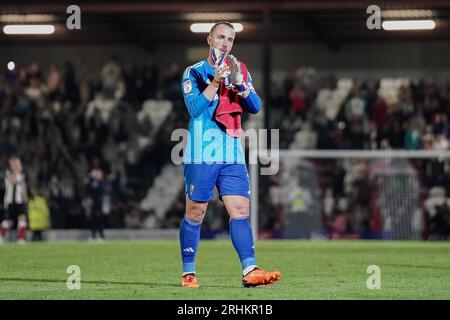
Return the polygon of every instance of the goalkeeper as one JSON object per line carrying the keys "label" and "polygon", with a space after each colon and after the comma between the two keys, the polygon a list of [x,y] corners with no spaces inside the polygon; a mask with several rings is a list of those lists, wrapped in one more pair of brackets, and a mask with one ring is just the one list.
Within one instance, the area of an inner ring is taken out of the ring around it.
{"label": "goalkeeper", "polygon": [[240,118],[242,112],[256,113],[260,110],[261,100],[254,90],[251,77],[244,64],[230,54],[235,36],[234,26],[227,22],[218,22],[211,29],[206,41],[210,47],[208,58],[186,68],[182,78],[182,87],[185,103],[190,115],[189,134],[183,161],[184,169],[186,200],[186,214],[180,227],[180,243],[183,269],[182,286],[195,288],[199,287],[196,275],[195,262],[200,236],[201,225],[207,209],[208,201],[212,199],[215,185],[230,217],[229,224],[230,237],[242,265],[242,284],[246,287],[272,284],[281,278],[280,272],[267,272],[257,266],[254,250],[254,242],[249,221],[250,193],[249,179],[243,151],[239,138],[242,132]]}

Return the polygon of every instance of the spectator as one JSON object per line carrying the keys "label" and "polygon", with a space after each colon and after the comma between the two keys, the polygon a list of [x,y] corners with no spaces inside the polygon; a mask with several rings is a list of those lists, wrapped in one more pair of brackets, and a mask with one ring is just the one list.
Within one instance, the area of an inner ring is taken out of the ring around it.
{"label": "spectator", "polygon": [[415,117],[410,120],[407,126],[408,128],[405,134],[405,147],[406,149],[415,150],[421,149],[422,145],[421,146],[422,128],[423,125],[420,117]]}
{"label": "spectator", "polygon": [[295,112],[295,114],[300,115],[303,120],[306,120],[306,114],[308,106],[307,95],[305,91],[301,87],[298,83],[295,83],[294,86],[290,92],[289,95],[290,104],[291,110]]}
{"label": "spectator", "polygon": [[317,113],[319,115],[315,118],[313,126],[314,129],[317,133],[317,149],[330,149],[332,146],[332,141],[334,129],[334,123],[330,120],[328,118],[325,112],[322,108],[318,108]]}
{"label": "spectator", "polygon": [[425,129],[424,135],[422,137],[422,149],[427,150],[431,150],[433,147],[433,142],[434,136],[433,138],[432,130],[431,126],[427,126]]}
{"label": "spectator", "polygon": [[30,188],[29,191],[28,214],[29,224],[29,228],[32,232],[32,241],[43,241],[43,232],[50,227],[49,216],[49,208],[46,199],[42,196],[38,194],[36,188]]}
{"label": "spectator", "polygon": [[47,83],[48,97],[50,101],[58,101],[61,93],[61,78],[60,73],[56,65],[52,64],[49,68],[49,71],[47,79]]}
{"label": "spectator", "polygon": [[384,130],[385,137],[387,138],[392,148],[396,149],[400,149],[404,147],[404,137],[405,133],[401,122],[397,119],[396,119],[390,118],[385,125]]}
{"label": "spectator", "polygon": [[433,135],[443,135],[447,137],[448,137],[449,132],[449,128],[446,115],[442,113],[438,113],[434,115],[433,120],[432,127]]}
{"label": "spectator", "polygon": [[122,71],[116,56],[112,56],[110,60],[104,65],[101,72],[102,80],[102,87],[103,93],[106,98],[112,98],[112,99],[120,97],[118,93],[119,87],[122,83]]}
{"label": "spectator", "polygon": [[[87,193],[89,201],[90,215],[90,222],[92,237],[93,241],[94,240],[104,241],[104,234],[103,230],[104,226],[103,218],[103,206],[104,198],[106,190],[106,186],[104,178],[104,174],[101,168],[97,167],[90,172],[88,184],[87,189]],[[98,232],[99,238],[96,237]]]}
{"label": "spectator", "polygon": [[449,143],[446,137],[442,133],[436,135],[434,140],[433,143],[433,149],[436,150],[448,150],[449,148]]}
{"label": "spectator", "polygon": [[382,127],[386,121],[388,117],[387,110],[387,106],[385,101],[382,97],[378,96],[372,108],[371,118],[372,118],[378,128]]}
{"label": "spectator", "polygon": [[352,95],[350,99],[346,104],[345,113],[347,121],[351,121],[356,120],[365,121],[366,119],[366,103],[364,99],[362,99],[362,94],[360,88],[357,86],[355,86],[352,91]]}
{"label": "spectator", "polygon": [[402,85],[404,86],[400,87],[399,94],[399,103],[400,111],[404,120],[408,120],[415,113],[415,109],[414,107],[412,91],[409,85],[408,86]]}
{"label": "spectator", "polygon": [[21,160],[16,156],[10,156],[8,160],[8,168],[5,173],[4,180],[5,190],[4,201],[5,215],[4,219],[0,224],[0,244],[4,241],[5,233],[14,225],[16,225],[17,231],[17,235],[16,239],[18,243],[25,243],[26,239],[27,223],[27,216],[26,218],[27,209],[26,204],[28,200],[26,180]]}

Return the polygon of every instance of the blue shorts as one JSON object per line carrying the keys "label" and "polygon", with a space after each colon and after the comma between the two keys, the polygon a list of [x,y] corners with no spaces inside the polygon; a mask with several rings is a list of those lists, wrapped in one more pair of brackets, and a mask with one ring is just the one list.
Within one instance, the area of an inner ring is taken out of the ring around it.
{"label": "blue shorts", "polygon": [[206,202],[210,200],[214,197],[214,186],[216,186],[219,192],[220,199],[225,195],[237,195],[250,198],[250,188],[249,177],[246,165],[244,164],[209,164],[203,163],[201,164],[184,164],[185,188],[185,192],[190,200],[198,202]]}

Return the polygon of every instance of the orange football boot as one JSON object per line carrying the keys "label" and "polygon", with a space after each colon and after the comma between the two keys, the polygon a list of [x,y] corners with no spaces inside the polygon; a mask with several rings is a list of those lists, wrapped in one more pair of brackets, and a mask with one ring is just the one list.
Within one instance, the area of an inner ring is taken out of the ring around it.
{"label": "orange football boot", "polygon": [[260,285],[264,285],[266,286],[270,284],[273,284],[281,278],[281,273],[278,271],[268,272],[262,269],[256,268],[250,272],[245,276],[243,277],[242,282],[243,286],[248,288],[253,287],[259,286]]}
{"label": "orange football boot", "polygon": [[199,288],[199,285],[195,274],[191,273],[189,274],[187,274],[182,277],[181,280],[182,287],[197,288]]}

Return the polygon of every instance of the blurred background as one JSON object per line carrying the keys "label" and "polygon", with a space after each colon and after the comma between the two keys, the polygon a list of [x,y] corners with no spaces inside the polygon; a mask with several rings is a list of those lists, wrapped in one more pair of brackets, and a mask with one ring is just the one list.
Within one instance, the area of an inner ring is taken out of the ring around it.
{"label": "blurred background", "polygon": [[[280,157],[280,171],[275,175],[258,177],[258,233],[260,238],[355,239],[362,238],[448,240],[450,233],[450,170],[448,157],[433,156],[422,158],[400,152],[407,150],[448,150],[450,103],[450,2],[445,0],[417,1],[312,1],[78,1],[74,3],[47,1],[5,1],[0,4],[0,170],[4,175],[10,155],[15,154],[22,159],[30,193],[41,196],[48,205],[48,223],[36,228],[44,231],[44,239],[87,239],[93,215],[93,203],[99,199],[106,239],[177,238],[178,227],[184,215],[184,183],[181,166],[173,165],[170,156],[175,143],[170,139],[173,129],[187,128],[189,116],[183,102],[180,81],[185,68],[207,57],[206,33],[191,31],[194,23],[211,23],[222,20],[240,24],[233,50],[234,54],[246,63],[252,75],[255,88],[263,100],[263,112],[243,118],[245,128],[280,129],[280,149],[293,150],[292,154]],[[218,198],[210,203],[202,229],[202,238],[228,237],[228,216]],[[370,31],[365,24],[371,15],[365,11],[373,3],[381,8],[381,21],[428,20],[428,29],[391,31],[385,26]],[[48,34],[8,34],[9,26],[19,25],[51,25]],[[65,24],[70,15],[65,9],[75,3],[81,10],[81,29],[69,30]],[[304,158],[295,155],[295,150],[334,150],[336,156],[323,159],[319,154]],[[92,170],[100,170],[104,188],[99,195],[92,191]],[[399,150],[389,158],[373,158],[370,150]],[[357,156],[339,152],[348,149],[365,151]],[[1,183],[0,196],[5,193]]]}

